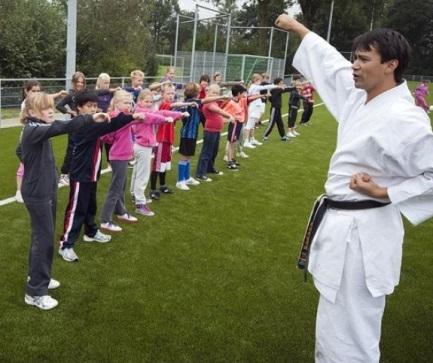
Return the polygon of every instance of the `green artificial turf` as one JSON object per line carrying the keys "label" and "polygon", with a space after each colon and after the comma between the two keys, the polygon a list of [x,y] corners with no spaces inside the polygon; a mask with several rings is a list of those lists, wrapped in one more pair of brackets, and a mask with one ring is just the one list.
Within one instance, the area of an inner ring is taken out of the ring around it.
{"label": "green artificial turf", "polygon": [[[314,355],[314,323],[318,295],[311,282],[304,283],[302,273],[296,269],[296,259],[311,203],[322,191],[331,154],[335,146],[336,125],[323,105],[315,109],[311,127],[298,128],[302,135],[290,143],[280,142],[275,129],[269,142],[255,150],[248,151],[250,158],[241,161],[241,171],[235,172],[226,171],[222,159],[223,141],[217,165],[225,174],[186,192],[178,191],[150,205],[156,217],[141,217],[138,224],[124,226],[124,231],[106,245],[77,242],[76,251],[80,258],[78,263],[67,263],[58,256],[56,247],[52,274],[63,285],[51,294],[61,302],[56,309],[46,312],[26,306],[23,301],[29,242],[29,219],[24,206],[16,203],[0,207],[1,274],[0,317],[0,362],[312,362]],[[433,220],[414,228],[407,225],[401,281],[394,294],[387,299],[381,346],[383,362],[431,362],[433,358],[433,266]],[[1,154],[0,199],[14,195],[17,161],[13,154],[20,128],[0,130]],[[59,191],[57,232],[60,236],[68,190],[62,187]],[[109,175],[103,175],[99,184],[98,207],[101,207],[110,179]],[[59,164],[64,153],[65,137],[57,137],[53,142]],[[169,185],[174,186],[176,173],[174,169],[168,176]],[[260,137],[264,130],[263,126],[257,132]]]}

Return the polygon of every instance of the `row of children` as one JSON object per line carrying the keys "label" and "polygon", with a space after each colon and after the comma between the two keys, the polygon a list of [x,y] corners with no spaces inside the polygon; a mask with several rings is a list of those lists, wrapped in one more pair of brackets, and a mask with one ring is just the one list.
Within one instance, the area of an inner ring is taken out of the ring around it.
{"label": "row of children", "polygon": [[[254,109],[264,96],[261,92],[287,89],[280,81],[273,85],[259,85],[262,79],[256,76],[252,94],[248,95],[245,87],[239,83],[234,84],[231,90],[232,96],[221,96],[221,89],[217,82],[211,84],[208,76],[202,76],[199,84],[187,83],[184,87],[185,102],[175,101],[175,88],[169,80],[154,84],[147,89],[142,89],[144,75],[140,70],[131,73],[131,87],[124,89],[110,89],[108,75],[100,74],[95,92],[85,88],[85,76],[81,73],[74,75],[73,82],[75,89],[57,105],[57,109],[70,113],[73,118],[68,121],[53,121],[53,95],[37,92],[28,93],[23,105],[21,118],[24,125],[18,154],[24,166],[24,178],[22,186],[22,197],[31,217],[32,237],[25,302],[46,310],[56,307],[57,301],[48,295],[48,290],[60,286],[59,282],[51,278],[55,219],[57,182],[53,154],[49,138],[62,134],[68,134],[68,148],[64,164],[67,168],[70,188],[69,201],[65,211],[63,232],[60,241],[59,253],[64,260],[70,262],[79,260],[73,248],[84,226],[83,241],[105,243],[111,240],[110,232],[119,232],[123,229],[115,222],[135,223],[139,220],[127,211],[125,201],[128,161],[135,157],[130,190],[136,213],[146,216],[154,215],[147,205],[151,200],[172,192],[166,184],[166,172],[171,169],[171,154],[174,141],[174,123],[180,119],[183,123],[180,134],[180,156],[176,187],[182,190],[189,190],[189,186],[211,181],[207,174],[222,175],[215,165],[221,132],[225,122],[229,122],[226,152],[227,168],[238,171],[239,164],[236,160],[236,146],[241,138],[243,124],[245,141],[243,145],[257,144],[253,130],[262,115]],[[108,157],[112,171],[112,177],[100,217],[101,225],[96,225],[97,187],[101,169],[101,152],[103,143],[108,146]],[[204,123],[203,145],[197,165],[196,178],[191,176],[190,165],[195,152],[200,121]],[[151,186],[150,199],[146,198],[145,191],[150,178]],[[42,168],[49,171],[38,177]],[[160,186],[156,187],[159,178]]]}

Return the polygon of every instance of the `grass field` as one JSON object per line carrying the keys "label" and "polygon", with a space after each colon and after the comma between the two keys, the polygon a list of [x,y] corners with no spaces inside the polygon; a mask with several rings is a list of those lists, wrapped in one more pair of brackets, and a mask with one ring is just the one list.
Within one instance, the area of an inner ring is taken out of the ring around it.
{"label": "grass field", "polygon": [[[106,246],[78,242],[76,248],[81,261],[67,264],[55,253],[53,275],[63,284],[53,295],[61,303],[54,311],[46,312],[25,306],[23,300],[29,239],[29,219],[24,206],[16,203],[1,207],[0,238],[2,249],[0,256],[2,294],[0,298],[0,362],[312,362],[314,349],[314,322],[318,295],[311,282],[304,283],[302,274],[294,266],[312,200],[322,192],[330,156],[335,146],[336,124],[322,105],[314,110],[312,126],[299,129],[302,135],[291,143],[280,143],[275,130],[270,141],[258,149],[250,152],[250,158],[242,162],[240,173],[226,171],[220,157],[217,164],[225,174],[188,192],[178,192],[150,205],[157,215],[152,218],[141,218],[138,225],[129,225]],[[394,294],[387,299],[381,346],[383,362],[431,362],[433,358],[433,220],[414,228],[407,225],[401,281]],[[17,162],[14,152],[20,128],[0,130],[2,157],[0,176],[0,199],[14,195]],[[59,191],[57,235],[60,234],[68,190],[64,187]],[[111,176],[105,174],[100,180],[98,200],[100,207]],[[52,140],[59,160],[63,155],[65,138]],[[173,186],[176,171],[169,176],[169,184]]]}

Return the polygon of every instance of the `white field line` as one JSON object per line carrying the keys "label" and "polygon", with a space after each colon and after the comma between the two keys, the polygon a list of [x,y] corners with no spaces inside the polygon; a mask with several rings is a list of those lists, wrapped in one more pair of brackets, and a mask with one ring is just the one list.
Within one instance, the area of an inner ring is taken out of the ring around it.
{"label": "white field line", "polygon": [[[0,206],[3,206],[12,203],[16,202],[16,199],[14,195],[13,197],[9,197],[0,201]],[[106,168],[101,170],[101,174],[105,174],[111,172],[111,168]],[[65,185],[59,183],[57,187],[61,188],[65,187]],[[315,105],[312,107],[317,107],[322,105],[325,103],[320,103]],[[197,145],[203,143],[203,139],[197,141]],[[174,149],[173,147],[173,152],[177,152],[180,148],[176,147]],[[269,119],[267,119],[262,121],[262,123],[270,122],[269,121]],[[223,136],[227,135],[227,132],[224,132],[220,135]],[[288,113],[286,113],[281,116],[284,117],[288,116]],[[303,109],[302,109],[298,111],[300,112],[298,113],[303,112]]]}

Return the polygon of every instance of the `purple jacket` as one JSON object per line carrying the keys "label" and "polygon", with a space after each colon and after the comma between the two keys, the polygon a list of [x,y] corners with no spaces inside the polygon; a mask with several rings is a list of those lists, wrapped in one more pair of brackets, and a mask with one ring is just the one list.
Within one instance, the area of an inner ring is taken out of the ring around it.
{"label": "purple jacket", "polygon": [[414,93],[416,97],[420,97],[424,98],[428,93],[428,86],[425,84],[421,84],[416,88]]}

